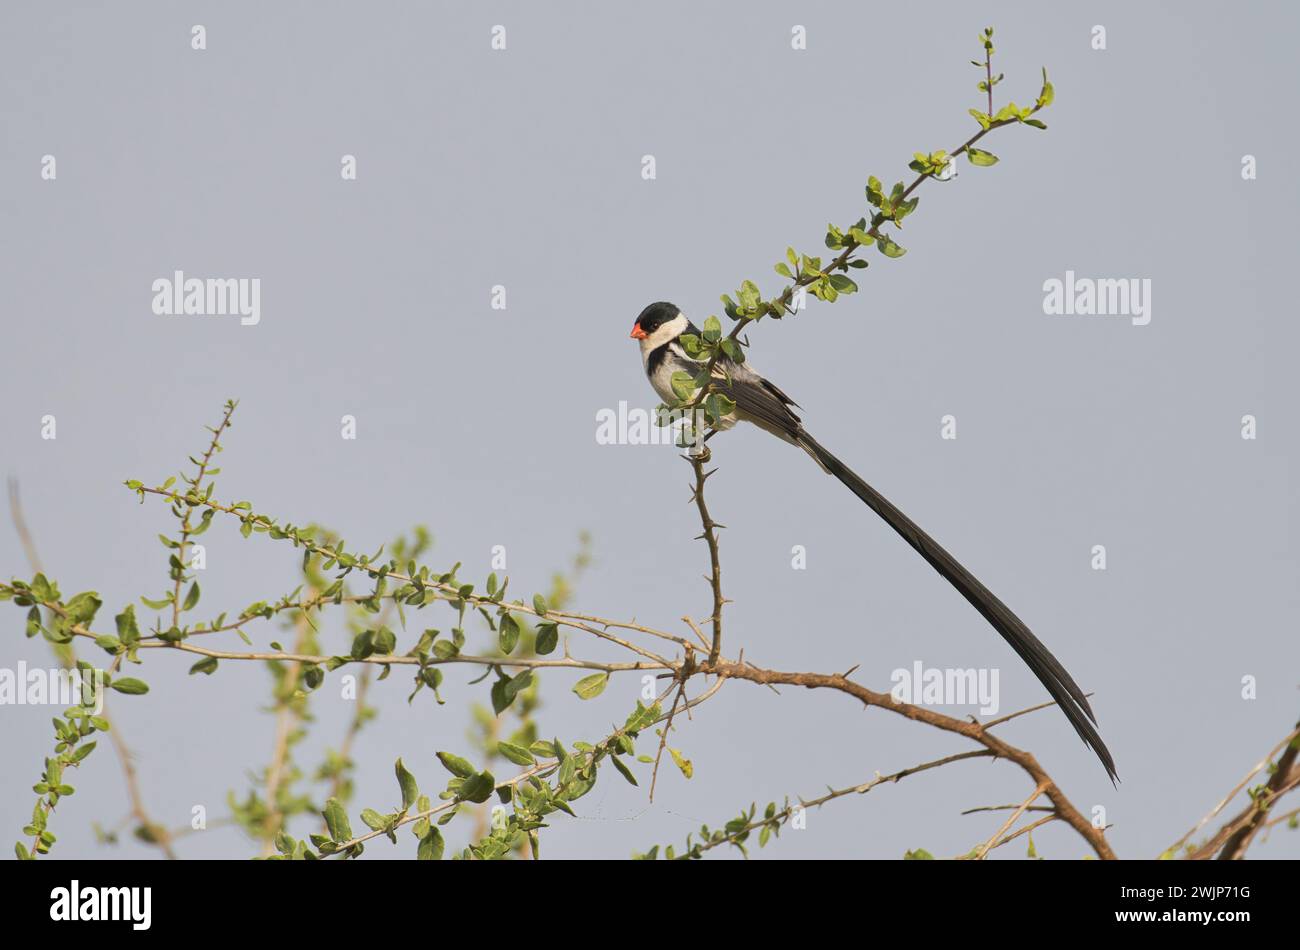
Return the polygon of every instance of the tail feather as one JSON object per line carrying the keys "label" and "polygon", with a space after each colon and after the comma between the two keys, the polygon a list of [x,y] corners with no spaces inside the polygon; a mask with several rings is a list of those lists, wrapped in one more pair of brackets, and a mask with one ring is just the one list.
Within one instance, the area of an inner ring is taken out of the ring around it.
{"label": "tail feather", "polygon": [[937,542],[890,502],[800,428],[796,441],[823,468],[838,479],[875,512],[968,600],[1003,637],[1046,688],[1084,742],[1097,755],[1113,782],[1117,779],[1113,759],[1095,727],[1095,717],[1085,695],[1067,671],[1019,618]]}

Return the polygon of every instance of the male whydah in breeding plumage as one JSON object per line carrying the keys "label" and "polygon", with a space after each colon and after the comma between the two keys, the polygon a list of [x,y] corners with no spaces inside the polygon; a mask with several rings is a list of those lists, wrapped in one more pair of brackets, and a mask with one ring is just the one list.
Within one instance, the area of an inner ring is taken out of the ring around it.
{"label": "male whydah in breeding plumage", "polygon": [[[798,405],[781,390],[747,365],[721,357],[714,366],[715,388],[735,401],[735,411],[717,424],[717,428],[728,429],[738,421],[747,421],[806,451],[823,470],[837,478],[878,515],[950,583],[987,619],[1038,677],[1084,741],[1096,753],[1112,780],[1117,779],[1113,759],[1095,728],[1095,717],[1083,692],[1057,660],[1018,617],[938,543],[813,438],[790,407]],[[639,341],[644,369],[653,388],[669,406],[680,402],[670,383],[674,372],[683,371],[695,377],[704,363],[688,355],[679,338],[684,333],[701,333],[674,304],[659,301],[646,307],[637,319],[630,336]]]}

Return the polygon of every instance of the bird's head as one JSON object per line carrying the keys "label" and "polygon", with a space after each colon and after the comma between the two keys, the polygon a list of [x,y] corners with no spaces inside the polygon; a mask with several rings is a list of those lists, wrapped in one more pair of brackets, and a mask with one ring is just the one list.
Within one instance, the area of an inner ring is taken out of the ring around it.
{"label": "bird's head", "polygon": [[678,307],[672,303],[660,301],[649,305],[639,315],[630,334],[631,338],[641,341],[645,341],[652,337],[657,331],[681,317],[681,322],[685,324],[685,319]]}

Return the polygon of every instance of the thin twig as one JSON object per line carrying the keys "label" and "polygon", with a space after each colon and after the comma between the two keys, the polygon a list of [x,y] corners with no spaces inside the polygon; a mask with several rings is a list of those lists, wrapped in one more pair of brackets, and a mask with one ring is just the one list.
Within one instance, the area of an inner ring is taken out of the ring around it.
{"label": "thin twig", "polygon": [[711,618],[712,634],[709,655],[709,665],[715,664],[720,657],[722,640],[722,617],[725,600],[722,591],[719,547],[716,529],[722,527],[712,520],[705,500],[704,491],[706,481],[716,470],[706,472],[704,467],[711,458],[711,451],[705,445],[699,453],[684,456],[692,466],[695,477],[692,499],[698,509],[703,533],[698,537],[706,541],[710,558],[710,574],[707,579],[710,584],[713,602]]}
{"label": "thin twig", "polygon": [[727,832],[722,836],[696,845],[696,851],[701,854],[723,844],[741,841],[750,833],[766,825],[774,828],[788,821],[793,815],[796,808],[807,809],[821,806],[845,796],[865,794],[881,784],[896,783],[906,777],[966,759],[992,756],[988,750],[973,750],[947,756],[906,768],[888,775],[876,774],[872,779],[857,785],[840,789],[833,789],[824,795],[813,799],[798,799],[798,805],[788,805],[771,816],[749,822],[743,826]]}
{"label": "thin twig", "polygon": [[1046,789],[1045,782],[1040,782],[1029,797],[1024,800],[1012,813],[994,835],[987,840],[981,847],[977,849],[973,857],[974,860],[983,860],[999,838],[1003,836],[1015,823],[1025,811]]}
{"label": "thin twig", "polygon": [[[1006,844],[1024,834],[1030,833],[1037,828],[1054,821],[1061,820],[1053,813],[1045,816],[1017,830],[995,842],[989,850],[993,850]],[[1037,811],[1043,809],[1031,808],[1026,811]]]}
{"label": "thin twig", "polygon": [[[186,576],[184,567],[186,554],[186,548],[191,532],[191,515],[194,508],[185,506],[180,528],[176,556],[180,565],[176,570],[172,600],[172,628],[178,627],[180,622],[181,604],[180,591]],[[219,440],[223,432],[230,424],[231,417],[237,405],[236,401],[232,400],[227,402],[222,420],[213,432],[212,438],[197,468],[197,474],[193,481],[189,483],[194,491],[201,491],[201,484],[207,472],[212,455],[219,450]]]}

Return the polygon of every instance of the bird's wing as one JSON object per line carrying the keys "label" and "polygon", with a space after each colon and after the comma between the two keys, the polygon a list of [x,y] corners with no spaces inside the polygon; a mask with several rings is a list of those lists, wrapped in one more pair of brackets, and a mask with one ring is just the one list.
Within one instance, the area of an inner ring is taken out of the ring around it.
{"label": "bird's wing", "polygon": [[789,407],[796,405],[784,392],[760,375],[744,365],[726,361],[728,381],[716,387],[735,402],[739,413],[754,423],[788,441],[795,442],[802,432],[801,418]]}
{"label": "bird's wing", "polygon": [[[736,403],[738,415],[788,442],[796,443],[802,431],[801,418],[789,407],[798,405],[780,389],[747,365],[722,357],[713,365],[712,376],[719,381],[714,389],[728,396]],[[667,345],[661,371],[668,374],[677,369],[696,374],[706,361],[693,358],[675,340]],[[692,323],[683,332],[699,333]]]}

